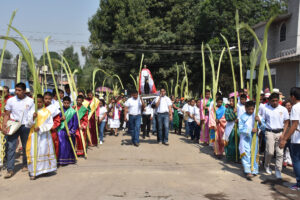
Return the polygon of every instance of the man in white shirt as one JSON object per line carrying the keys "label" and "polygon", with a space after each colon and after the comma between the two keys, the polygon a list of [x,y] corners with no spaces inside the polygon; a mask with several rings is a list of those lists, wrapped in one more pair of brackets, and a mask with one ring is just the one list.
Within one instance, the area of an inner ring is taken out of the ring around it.
{"label": "man in white shirt", "polygon": [[289,130],[284,132],[281,137],[280,140],[280,147],[282,150],[285,146],[288,139],[291,138],[291,145],[290,143],[291,150],[291,154],[293,165],[294,171],[296,178],[297,183],[289,188],[293,190],[300,190],[300,122],[299,124],[300,118],[300,89],[299,87],[295,87],[291,89],[290,94],[290,98],[293,104],[292,110],[291,112],[290,119],[292,122],[292,124]]}
{"label": "man in white shirt", "polygon": [[132,97],[128,99],[125,103],[124,119],[126,122],[128,121],[127,116],[127,112],[129,115],[129,133],[131,134],[132,140],[133,145],[137,147],[139,146],[139,140],[141,121],[141,113],[145,106],[143,101],[142,100],[139,96],[137,91],[133,91],[131,94]]}
{"label": "man in white shirt", "polygon": [[4,178],[11,178],[14,173],[15,157],[15,153],[18,137],[20,136],[22,144],[23,152],[23,167],[22,171],[27,171],[26,145],[30,129],[25,126],[27,118],[28,112],[32,109],[34,109],[34,101],[30,98],[25,95],[26,89],[26,85],[23,83],[18,83],[15,87],[15,92],[16,96],[9,98],[5,107],[5,113],[3,123],[3,132],[6,136],[9,131],[7,124],[8,120],[12,120],[21,122],[21,127],[12,135],[7,135],[7,148],[8,146],[7,153],[7,173]]}
{"label": "man in white shirt", "polygon": [[[156,106],[157,110],[158,122],[158,129],[159,127],[158,134],[158,141],[159,145],[162,141],[164,145],[169,145],[168,141],[169,129],[169,122],[173,120],[172,109],[172,103],[169,97],[166,96],[166,92],[165,89],[161,89],[160,92],[160,96],[155,99]],[[164,135],[163,132],[163,126],[164,128]]]}
{"label": "man in white shirt", "polygon": [[282,178],[281,173],[283,161],[283,149],[279,149],[279,140],[283,132],[285,132],[288,126],[289,122],[289,115],[287,109],[279,104],[279,94],[275,93],[271,93],[269,100],[270,104],[266,105],[263,112],[263,116],[262,116],[265,120],[266,125],[266,129],[265,136],[266,140],[265,161],[264,166],[265,164],[265,169],[267,174],[272,174],[271,170],[269,166],[270,162],[274,155],[274,147],[276,151],[276,165],[275,172],[276,178],[280,179]]}

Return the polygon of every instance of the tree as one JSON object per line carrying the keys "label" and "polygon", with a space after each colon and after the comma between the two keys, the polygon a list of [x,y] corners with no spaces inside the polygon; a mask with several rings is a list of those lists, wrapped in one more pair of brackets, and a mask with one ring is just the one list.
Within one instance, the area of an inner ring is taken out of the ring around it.
{"label": "tree", "polygon": [[[9,60],[11,60],[13,57],[12,53],[10,51],[6,50],[5,49],[4,55],[4,59]],[[2,55],[2,49],[0,49],[0,55]]]}
{"label": "tree", "polygon": [[[44,65],[44,64],[48,66],[49,66],[48,57],[47,58],[47,53],[43,53],[45,54],[41,56],[37,63],[39,67]],[[51,59],[54,59],[61,60],[61,56],[56,52],[51,51],[50,53],[49,51]],[[57,62],[56,62],[52,62],[53,68],[53,70],[58,72],[59,71],[60,73],[61,67]]]}
{"label": "tree", "polygon": [[76,70],[74,69],[79,69],[81,68],[80,65],[79,57],[77,51],[75,54],[74,49],[74,47],[72,46],[68,47],[63,51],[63,56],[65,57],[69,64],[72,71]]}
{"label": "tree", "polygon": [[[235,13],[237,8],[240,12],[241,20],[253,25],[268,18],[276,13],[285,12],[286,6],[277,0],[201,0],[124,0],[101,0],[100,7],[94,16],[90,19],[88,23],[91,34],[90,39],[91,47],[89,48],[90,54],[99,60],[100,64],[105,70],[109,70],[120,75],[124,83],[127,83],[128,88],[132,86],[132,81],[128,74],[138,75],[138,69],[142,53],[146,54],[144,63],[148,65],[153,74],[155,80],[163,80],[170,82],[171,79],[176,79],[176,62],[180,64],[186,60],[191,87],[194,92],[199,92],[202,87],[199,78],[203,76],[201,68],[202,64],[200,51],[202,42],[209,43],[217,57],[222,48],[224,43],[220,36],[220,32],[227,37],[230,44],[236,44],[235,21]],[[241,39],[243,46],[243,55],[247,57],[253,44],[252,38],[245,31],[241,31]],[[226,55],[222,68],[222,80],[227,80],[226,76],[231,77],[230,66]],[[232,89],[232,83],[225,82],[220,88]],[[207,83],[211,82],[210,67],[207,67]],[[235,65],[238,69],[237,59],[235,57]],[[210,66],[208,60],[206,65]],[[156,83],[160,85],[159,81]]]}

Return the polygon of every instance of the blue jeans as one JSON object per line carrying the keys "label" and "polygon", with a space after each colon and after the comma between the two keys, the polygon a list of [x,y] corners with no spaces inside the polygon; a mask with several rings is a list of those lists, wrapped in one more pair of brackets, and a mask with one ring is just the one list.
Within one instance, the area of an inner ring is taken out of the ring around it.
{"label": "blue jeans", "polygon": [[132,143],[134,144],[138,144],[139,142],[140,129],[141,123],[141,115],[129,115],[129,129],[130,127],[129,131],[131,135],[132,139]]}
{"label": "blue jeans", "polygon": [[185,136],[188,136],[189,134],[189,125],[187,120],[183,122],[185,122]]}
{"label": "blue jeans", "polygon": [[153,115],[152,126],[152,132],[153,134],[157,132],[157,125],[156,121],[157,119],[157,115],[155,114]]}
{"label": "blue jeans", "polygon": [[296,177],[297,185],[299,188],[300,186],[300,144],[295,144],[291,143],[290,145],[291,151],[291,155],[294,171]]}
{"label": "blue jeans", "polygon": [[25,125],[22,125],[15,134],[12,135],[7,137],[7,148],[8,146],[7,153],[7,169],[8,171],[12,171],[14,170],[15,162],[15,158],[16,146],[18,138],[20,135],[23,151],[23,167],[27,167],[26,147],[27,140],[29,135],[30,128],[26,128]]}
{"label": "blue jeans", "polygon": [[[159,113],[158,116],[158,142],[162,142],[161,141],[165,143],[166,142],[168,142],[169,126],[169,113]],[[164,128],[164,135],[163,132],[163,126]]]}
{"label": "blue jeans", "polygon": [[102,121],[99,125],[99,137],[100,141],[102,141],[103,143],[104,130],[106,124],[105,120],[104,122]]}

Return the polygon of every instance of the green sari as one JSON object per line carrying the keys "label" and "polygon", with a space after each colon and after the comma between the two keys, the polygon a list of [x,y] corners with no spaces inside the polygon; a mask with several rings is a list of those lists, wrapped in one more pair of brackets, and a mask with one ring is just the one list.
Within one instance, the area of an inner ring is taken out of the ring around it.
{"label": "green sari", "polygon": [[[176,109],[174,109],[173,118],[173,126],[175,130],[178,130],[179,128],[179,119],[178,110]],[[177,105],[175,102],[174,105],[179,108],[180,107],[180,103],[178,101]]]}
{"label": "green sari", "polygon": [[[232,161],[236,161],[236,153],[235,136],[235,128],[234,126],[230,134],[229,138],[228,143],[225,147],[225,151],[227,160]],[[236,120],[237,119],[237,115],[236,114],[231,106],[230,106],[226,109],[225,113],[225,117],[227,122],[232,122]],[[237,132],[237,138],[238,136],[237,143],[237,150],[238,156],[237,154],[238,161],[240,157],[239,155],[239,151],[238,149],[239,143],[239,132]]]}

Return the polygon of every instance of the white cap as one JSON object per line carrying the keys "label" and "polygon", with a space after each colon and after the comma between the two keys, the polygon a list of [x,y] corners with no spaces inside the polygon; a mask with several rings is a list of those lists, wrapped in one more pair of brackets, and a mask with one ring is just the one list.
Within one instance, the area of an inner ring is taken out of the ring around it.
{"label": "white cap", "polygon": [[30,88],[26,88],[26,93],[29,93],[30,92]]}
{"label": "white cap", "polygon": [[271,94],[270,93],[266,93],[265,96],[267,98],[269,98]]}
{"label": "white cap", "polygon": [[273,91],[273,93],[278,93],[279,95],[280,90],[278,88],[274,88]]}
{"label": "white cap", "polygon": [[4,88],[1,86],[0,87],[0,91],[3,91]]}
{"label": "white cap", "polygon": [[9,89],[9,93],[12,94],[15,92],[15,89]]}

